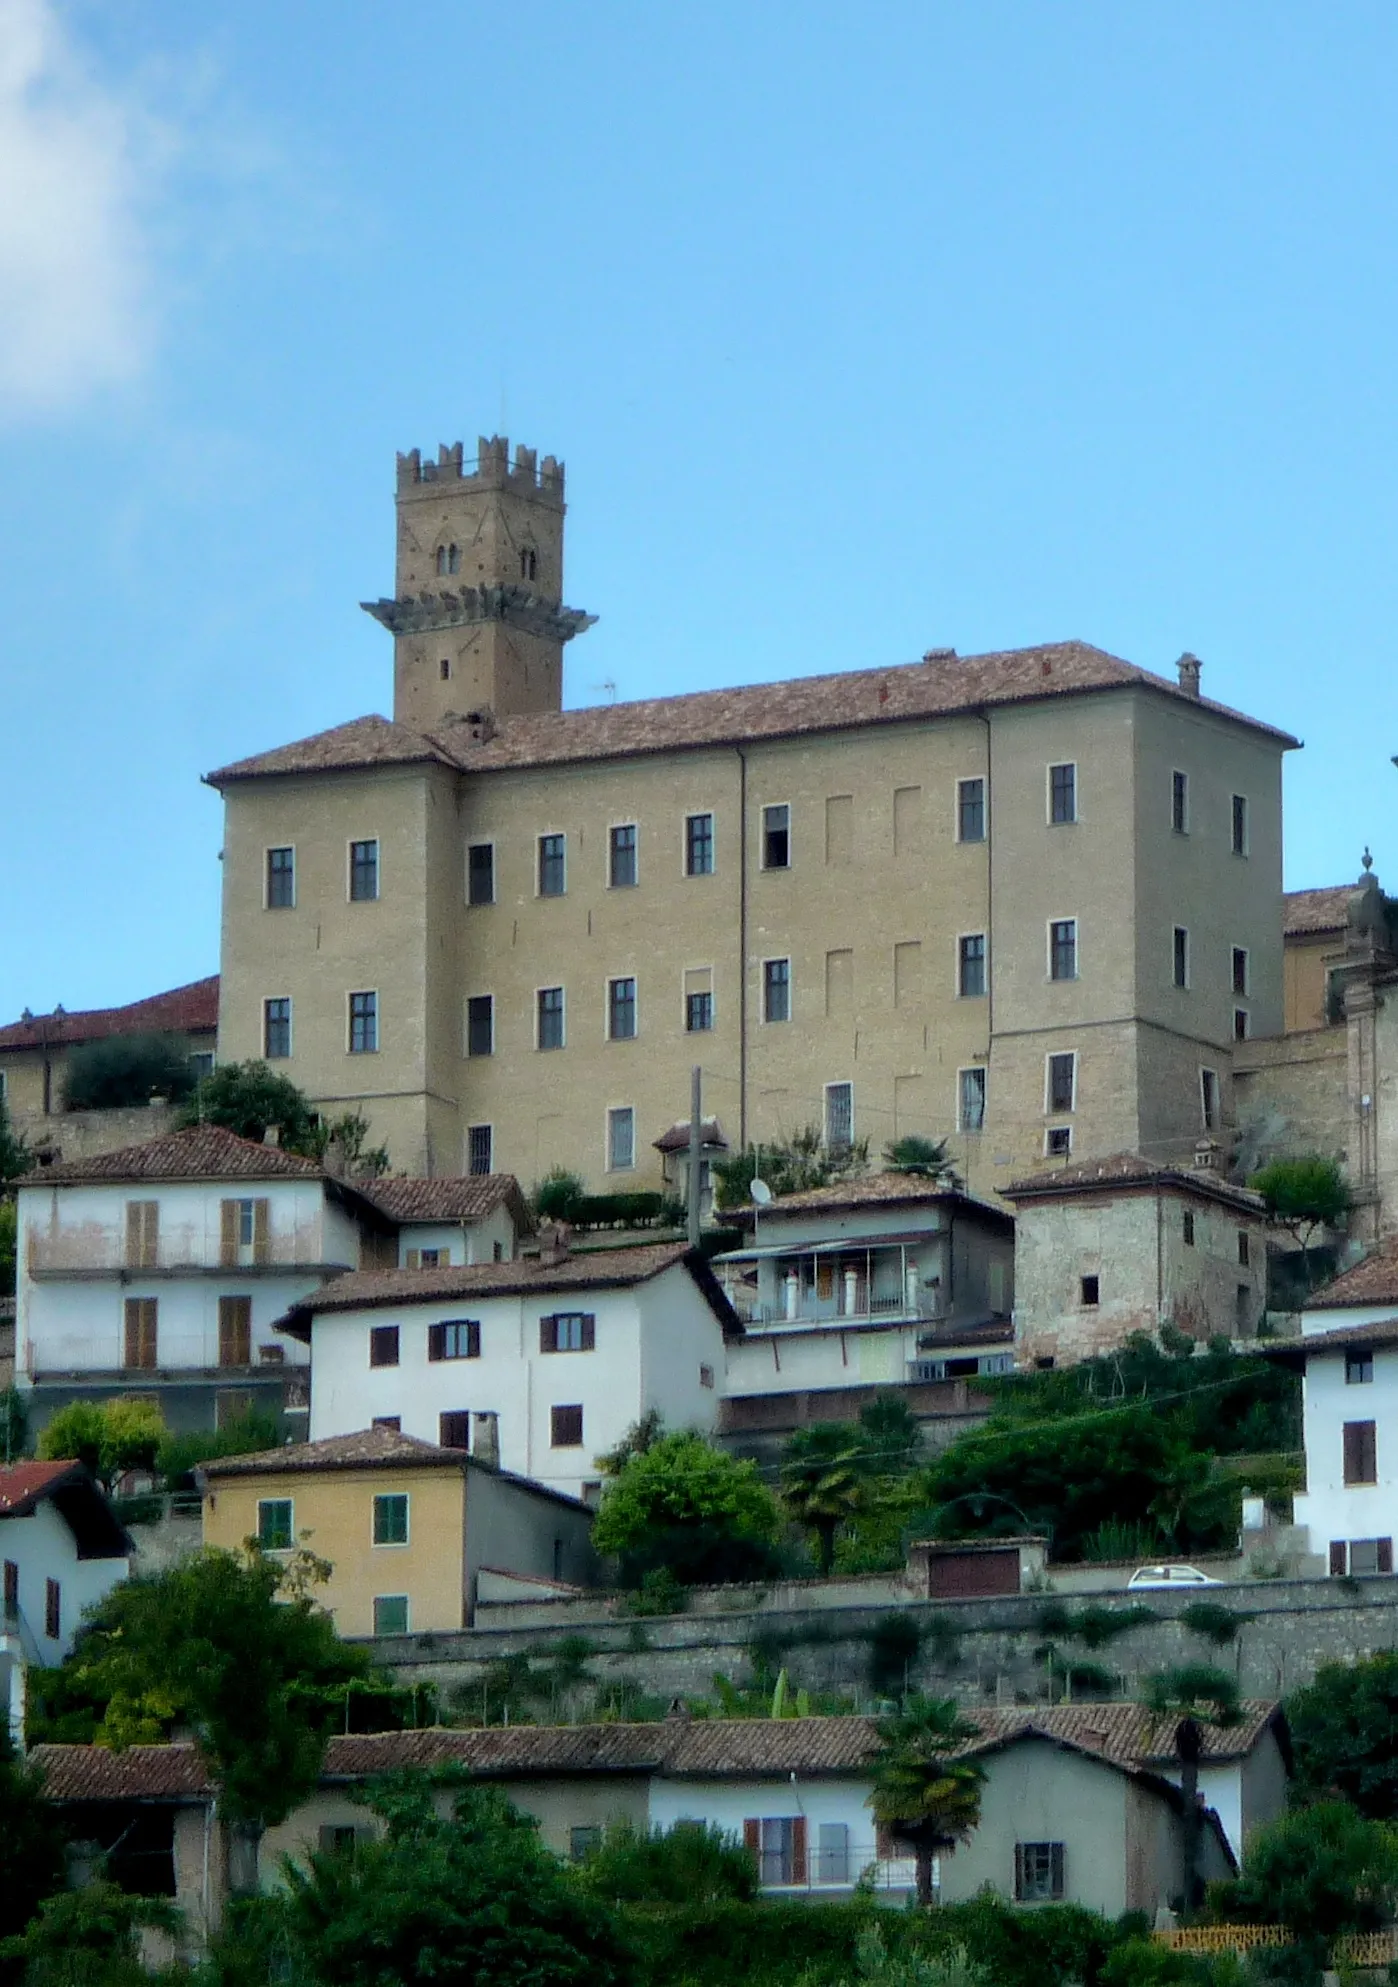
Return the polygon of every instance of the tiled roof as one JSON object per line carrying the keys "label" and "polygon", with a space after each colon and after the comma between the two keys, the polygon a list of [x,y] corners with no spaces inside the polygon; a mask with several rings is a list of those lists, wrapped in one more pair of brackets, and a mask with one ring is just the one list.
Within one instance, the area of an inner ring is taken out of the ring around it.
{"label": "tiled roof", "polygon": [[1283,893],[1283,929],[1286,936],[1323,933],[1342,930],[1347,926],[1349,901],[1357,887],[1351,884]]}
{"label": "tiled roof", "polygon": [[52,1461],[24,1461],[0,1467],[0,1517],[24,1516],[43,1498],[68,1482],[87,1481],[87,1475],[81,1464],[71,1460]]}
{"label": "tiled roof", "polygon": [[[654,1149],[664,1153],[687,1151],[690,1143],[690,1121],[686,1119],[675,1123],[657,1139],[652,1142]],[[700,1138],[701,1148],[716,1147],[726,1149],[728,1144],[719,1120],[716,1116],[700,1118]]]}
{"label": "tiled roof", "polygon": [[471,773],[614,758],[930,718],[992,705],[1037,701],[1079,693],[1144,686],[1267,734],[1287,748],[1298,742],[1289,735],[1208,700],[1189,697],[1174,683],[1083,642],[1071,641],[963,658],[953,658],[499,720],[488,740],[467,719],[447,720],[423,734],[379,717],[367,717],[291,745],[237,762],[207,776],[213,786],[269,775],[437,760]]}
{"label": "tiled roof", "polygon": [[1311,1311],[1370,1305],[1398,1304],[1398,1236],[1388,1238],[1368,1256],[1341,1274],[1310,1298],[1304,1308]]}
{"label": "tiled roof", "polygon": [[[326,1779],[361,1779],[407,1766],[425,1770],[454,1763],[484,1775],[651,1773],[700,1778],[780,1777],[865,1770],[878,1744],[873,1720],[861,1716],[774,1720],[676,1720],[644,1725],[523,1726],[462,1730],[434,1729],[331,1738],[322,1771]],[[1092,1753],[1127,1772],[1154,1770],[1171,1762],[1174,1724],[1130,1703],[975,1711],[966,1714],[981,1736],[962,1749],[969,1757],[1036,1736]],[[117,1755],[91,1747],[38,1745],[31,1756],[45,1772],[46,1790],[57,1800],[197,1795],[209,1786],[197,1754],[190,1745],[137,1746]],[[1203,1758],[1207,1764],[1245,1758],[1279,1714],[1273,1703],[1251,1702],[1232,1729],[1203,1728]]]}
{"label": "tiled roof", "polygon": [[238,1181],[322,1177],[321,1169],[314,1161],[260,1142],[246,1139],[218,1126],[202,1125],[90,1158],[57,1164],[23,1181],[22,1185],[43,1186],[105,1181],[125,1182],[215,1179]]}
{"label": "tiled roof", "polygon": [[205,1032],[217,1029],[220,979],[215,975],[121,1007],[42,1016],[0,1027],[0,1050],[76,1044],[127,1034]]}
{"label": "tiled roof", "polygon": [[722,1219],[734,1224],[751,1225],[755,1218],[762,1222],[784,1215],[829,1212],[855,1208],[957,1201],[1002,1222],[1007,1219],[1002,1210],[972,1201],[960,1190],[940,1181],[916,1175],[890,1171],[859,1177],[852,1177],[826,1186],[778,1196],[770,1204],[756,1209],[751,1205],[723,1211]]}
{"label": "tiled roof", "polygon": [[1304,1372],[1308,1359],[1323,1354],[1338,1354],[1353,1350],[1381,1350],[1398,1345],[1398,1316],[1390,1320],[1362,1325],[1341,1326],[1328,1330],[1312,1331],[1277,1339],[1257,1341],[1252,1349],[1257,1356],[1295,1371]]}
{"label": "tiled roof", "polygon": [[1090,1160],[1066,1167],[1049,1169],[1018,1179],[1000,1190],[1008,1199],[1047,1199],[1113,1188],[1156,1187],[1192,1193],[1224,1202],[1242,1212],[1260,1214],[1265,1210],[1261,1197],[1205,1168],[1174,1167],[1156,1164],[1135,1153],[1123,1152],[1097,1160]]}
{"label": "tiled roof", "polygon": [[450,1467],[460,1471],[467,1462],[462,1450],[450,1450],[385,1427],[375,1426],[364,1430],[305,1443],[287,1444],[271,1450],[211,1460],[200,1466],[206,1478],[381,1467]]}
{"label": "tiled roof", "polygon": [[486,1218],[502,1206],[507,1206],[518,1230],[527,1232],[534,1226],[516,1177],[508,1173],[469,1176],[383,1179],[359,1183],[359,1191],[399,1223],[476,1221]]}

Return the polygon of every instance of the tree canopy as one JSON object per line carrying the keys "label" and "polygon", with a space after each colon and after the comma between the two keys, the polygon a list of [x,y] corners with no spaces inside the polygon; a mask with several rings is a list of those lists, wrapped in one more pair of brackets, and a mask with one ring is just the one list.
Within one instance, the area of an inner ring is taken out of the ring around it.
{"label": "tree canopy", "polygon": [[1331,1940],[1344,1933],[1377,1929],[1392,1920],[1398,1900],[1398,1839],[1387,1826],[1362,1815],[1346,1803],[1333,1801],[1291,1811],[1257,1830],[1248,1842],[1240,1878],[1211,1887],[1210,1901],[1220,1916],[1232,1921],[1285,1925],[1297,1938]]}
{"label": "tree canopy", "polygon": [[691,1432],[666,1434],[626,1460],[606,1485],[592,1535],[598,1551],[620,1555],[625,1580],[635,1585],[647,1571],[664,1566],[685,1583],[758,1577],[771,1569],[779,1521],[777,1504],[752,1462],[734,1459]]}
{"label": "tree canopy", "polygon": [[64,1077],[64,1108],[69,1111],[120,1109],[144,1105],[157,1096],[179,1103],[194,1092],[195,1078],[186,1041],[176,1035],[146,1033],[111,1037],[78,1046],[68,1059]]}
{"label": "tree canopy", "polygon": [[351,1112],[327,1121],[316,1112],[303,1092],[289,1079],[273,1071],[265,1061],[219,1064],[184,1104],[178,1122],[185,1127],[204,1123],[218,1125],[252,1140],[262,1142],[269,1128],[277,1128],[283,1149],[322,1162],[336,1162],[340,1171],[354,1177],[378,1177],[389,1171],[388,1149],[368,1145],[370,1124],[361,1112]]}
{"label": "tree canopy", "polygon": [[680,1821],[672,1829],[647,1832],[624,1820],[608,1827],[601,1843],[582,1865],[578,1876],[586,1889],[599,1898],[627,1902],[697,1905],[731,1899],[751,1902],[760,1892],[755,1856],[720,1828],[695,1821]]}
{"label": "tree canopy", "polygon": [[1354,1661],[1322,1664],[1312,1682],[1287,1699],[1286,1711],[1294,1748],[1297,1789],[1312,1797],[1342,1797],[1368,1818],[1389,1822],[1398,1821],[1398,1651],[1384,1650]]}
{"label": "tree canopy", "polygon": [[820,1574],[830,1572],[838,1528],[858,1511],[863,1500],[867,1472],[859,1428],[853,1424],[820,1423],[794,1432],[783,1447],[780,1469],[781,1494],[784,1504],[796,1522],[812,1532],[816,1540]]}
{"label": "tree canopy", "polygon": [[21,1177],[32,1169],[35,1163],[33,1154],[24,1139],[13,1129],[5,1098],[0,1095],[0,1183],[11,1182]]}
{"label": "tree canopy", "polygon": [[57,1411],[38,1435],[38,1453],[43,1459],[80,1459],[109,1489],[116,1478],[129,1469],[154,1469],[159,1448],[167,1433],[158,1404],[125,1396],[104,1401],[74,1401]]}
{"label": "tree canopy", "polygon": [[1304,1251],[1319,1228],[1339,1225],[1352,1206],[1352,1195],[1337,1160],[1318,1154],[1275,1159],[1249,1179],[1248,1186],[1263,1197],[1270,1217],[1289,1230]]}

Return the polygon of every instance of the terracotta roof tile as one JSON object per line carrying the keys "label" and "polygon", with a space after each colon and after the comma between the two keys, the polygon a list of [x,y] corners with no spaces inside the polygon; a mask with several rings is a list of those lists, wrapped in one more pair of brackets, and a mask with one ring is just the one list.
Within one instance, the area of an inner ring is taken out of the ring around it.
{"label": "terracotta roof tile", "polygon": [[89,1481],[82,1465],[71,1460],[43,1461],[30,1460],[0,1467],[0,1517],[12,1517],[28,1514],[41,1499],[68,1482]]}
{"label": "terracotta roof tile", "polygon": [[1123,1152],[1096,1160],[1089,1160],[1065,1167],[1052,1167],[1012,1182],[1000,1190],[1007,1199],[1048,1199],[1113,1188],[1156,1187],[1188,1192],[1225,1202],[1243,1212],[1259,1214],[1265,1210],[1261,1197],[1205,1168],[1180,1167],[1156,1164],[1135,1153]]}
{"label": "terracotta roof tile", "polygon": [[1355,884],[1288,892],[1283,895],[1283,929],[1286,936],[1342,931],[1347,926],[1349,901],[1355,892]]}
{"label": "terracotta roof tile", "polygon": [[449,720],[422,735],[378,717],[367,717],[208,774],[211,785],[270,775],[435,760],[471,773],[602,759],[925,719],[990,705],[1037,701],[1087,692],[1144,686],[1265,733],[1288,748],[1298,743],[1290,735],[1205,699],[1188,698],[1178,685],[1086,643],[1071,641],[970,657],[944,659],[499,720],[495,734],[486,741],[467,719]]}
{"label": "terracotta roof tile", "polygon": [[215,1179],[249,1182],[285,1178],[322,1178],[322,1170],[313,1160],[239,1136],[221,1127],[204,1124],[91,1158],[57,1164],[27,1178],[20,1184],[35,1187],[104,1181],[125,1182]]}
{"label": "terracotta roof tile", "polygon": [[896,1172],[885,1172],[839,1181],[823,1187],[782,1195],[757,1211],[751,1205],[724,1211],[721,1218],[731,1223],[751,1225],[755,1216],[765,1224],[772,1217],[887,1205],[928,1204],[952,1200],[1005,1222],[1004,1211],[972,1200],[963,1191],[924,1177]]}
{"label": "terracotta roof tile", "polygon": [[294,1306],[287,1319],[358,1309],[503,1295],[579,1291],[591,1288],[635,1286],[685,1261],[689,1254],[686,1243],[672,1242],[622,1249],[589,1251],[549,1263],[538,1257],[519,1257],[512,1261],[468,1266],[357,1272],[338,1277]]}
{"label": "terracotta roof tile", "polygon": [[1312,1311],[1368,1305],[1398,1304],[1398,1235],[1386,1239],[1374,1251],[1312,1296],[1304,1308]]}
{"label": "terracotta roof tile", "polygon": [[406,1766],[431,1767],[456,1762],[477,1773],[646,1771],[664,1760],[670,1726],[617,1724],[568,1727],[527,1726],[453,1731],[439,1730],[342,1737],[330,1741],[324,1768],[327,1777],[357,1778]]}
{"label": "terracotta roof tile", "polygon": [[213,1032],[218,1024],[219,977],[215,975],[120,1007],[41,1016],[0,1027],[0,1049],[39,1048],[48,1045],[73,1045],[117,1036],[142,1033]]}
{"label": "terracotta roof tile", "polygon": [[200,1467],[206,1479],[230,1476],[381,1467],[440,1466],[461,1470],[467,1464],[464,1454],[382,1426],[309,1442],[283,1445],[275,1449],[211,1460]]}
{"label": "terracotta roof tile", "polygon": [[382,1179],[358,1183],[358,1190],[394,1220],[402,1223],[474,1221],[484,1219],[501,1207],[508,1207],[518,1231],[532,1231],[533,1222],[516,1177],[506,1173],[481,1175],[428,1178]]}
{"label": "terracotta roof tile", "polygon": [[135,1745],[119,1753],[97,1746],[40,1744],[30,1748],[29,1759],[42,1771],[45,1796],[58,1801],[147,1798],[158,1799],[198,1798],[211,1792],[211,1783],[197,1750],[191,1744]]}

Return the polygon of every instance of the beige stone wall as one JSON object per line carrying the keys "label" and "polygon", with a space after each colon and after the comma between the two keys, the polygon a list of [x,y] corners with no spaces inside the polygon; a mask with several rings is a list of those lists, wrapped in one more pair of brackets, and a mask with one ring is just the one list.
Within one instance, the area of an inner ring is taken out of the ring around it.
{"label": "beige stone wall", "polygon": [[14,1111],[11,1120],[14,1130],[49,1164],[91,1158],[164,1136],[175,1128],[178,1112],[170,1106],[147,1106],[116,1110],[45,1114],[41,1111]]}
{"label": "beige stone wall", "polygon": [[1318,1030],[1328,1026],[1327,1002],[1330,969],[1342,963],[1345,955],[1345,931],[1294,935],[1286,938],[1284,956],[1284,1024],[1287,1033]]}
{"label": "beige stone wall", "polygon": [[1347,1162],[1351,1139],[1347,1031],[1343,1026],[1295,1032],[1238,1046],[1234,1078],[1240,1150],[1248,1171],[1280,1155],[1316,1150]]}

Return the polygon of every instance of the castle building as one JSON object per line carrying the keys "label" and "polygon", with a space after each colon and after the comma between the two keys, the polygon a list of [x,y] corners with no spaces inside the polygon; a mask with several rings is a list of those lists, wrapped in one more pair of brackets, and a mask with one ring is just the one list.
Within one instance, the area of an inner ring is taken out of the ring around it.
{"label": "castle building", "polygon": [[508,1170],[528,1182],[561,1164],[599,1190],[661,1185],[660,1138],[688,1113],[691,1066],[704,1069],[704,1103],[731,1148],[820,1122],[832,1144],[868,1135],[873,1151],[907,1132],[944,1138],[972,1192],[984,1197],[1031,1169],[1127,1150],[1167,1163],[1231,1124],[1233,1042],[1283,1029],[1280,760],[1294,738],[1203,697],[1194,657],[1168,680],[1076,640],[970,658],[939,650],[910,665],[583,709],[563,709],[563,647],[591,618],[563,605],[564,470],[494,438],[468,463],[459,447],[398,458],[396,594],[368,609],[394,636],[394,715],[363,717],[208,775],[226,801],[219,1059],[265,1056],[329,1109],[363,1108],[398,1167],[421,1174]]}

